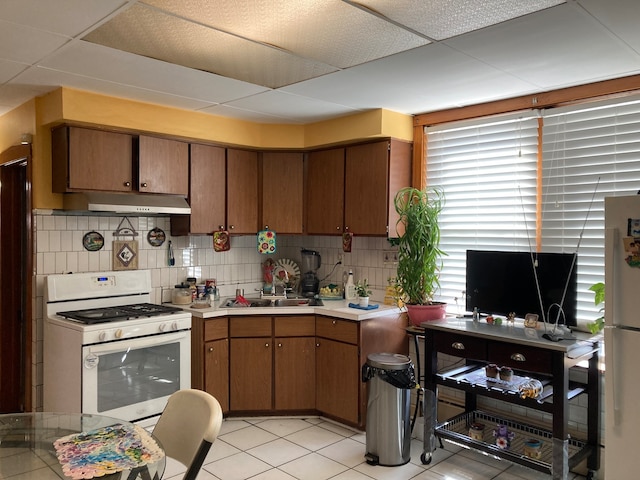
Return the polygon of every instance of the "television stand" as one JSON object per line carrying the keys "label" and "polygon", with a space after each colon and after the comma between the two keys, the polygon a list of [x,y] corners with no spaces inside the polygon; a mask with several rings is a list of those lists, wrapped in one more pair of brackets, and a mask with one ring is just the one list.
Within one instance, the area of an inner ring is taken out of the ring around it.
{"label": "television stand", "polygon": [[[577,339],[555,342],[542,339],[543,329],[525,328],[520,322],[513,325],[495,325],[454,318],[442,321],[424,322],[421,328],[407,328],[408,334],[425,336],[424,388],[437,398],[439,385],[465,391],[464,413],[441,423],[435,421],[434,432],[427,431],[426,421],[424,439],[430,439],[433,432],[438,437],[552,475],[553,480],[567,480],[570,469],[586,458],[590,479],[600,467],[600,374],[598,368],[599,335],[575,333]],[[478,396],[492,398],[551,414],[551,429],[521,423],[504,415],[498,416],[478,409]],[[539,379],[545,388],[537,398],[522,398],[514,384],[488,380],[483,368],[490,363],[511,367],[516,377]],[[568,433],[569,400],[586,394],[588,415],[586,439],[581,440],[573,438]],[[493,430],[497,424],[506,425],[509,430],[516,433],[509,449],[499,449],[493,437]],[[438,352],[464,359],[464,365],[441,371],[437,367]],[[541,440],[541,458],[531,458],[524,455],[522,442],[530,438]],[[569,371],[578,364],[587,361],[586,382],[569,382]],[[479,422],[486,425],[482,442],[469,437],[469,425]],[[422,463],[428,463],[435,446],[426,444]]]}

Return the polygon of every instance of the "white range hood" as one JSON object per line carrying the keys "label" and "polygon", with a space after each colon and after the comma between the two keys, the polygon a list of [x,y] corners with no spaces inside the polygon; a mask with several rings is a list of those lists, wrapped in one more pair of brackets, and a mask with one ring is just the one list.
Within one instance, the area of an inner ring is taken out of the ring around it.
{"label": "white range hood", "polygon": [[157,214],[191,214],[191,209],[186,199],[180,196],[125,193],[85,192],[81,193],[64,193],[64,211],[107,212],[111,213],[148,215]]}

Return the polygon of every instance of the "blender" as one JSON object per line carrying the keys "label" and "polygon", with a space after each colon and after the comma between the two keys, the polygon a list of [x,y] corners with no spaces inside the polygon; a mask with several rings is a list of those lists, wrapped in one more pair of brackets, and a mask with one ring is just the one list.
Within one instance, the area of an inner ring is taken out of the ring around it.
{"label": "blender", "polygon": [[302,295],[306,297],[314,297],[319,291],[319,280],[317,276],[317,272],[321,265],[321,257],[318,251],[302,249],[301,253],[302,261],[302,271],[300,287]]}

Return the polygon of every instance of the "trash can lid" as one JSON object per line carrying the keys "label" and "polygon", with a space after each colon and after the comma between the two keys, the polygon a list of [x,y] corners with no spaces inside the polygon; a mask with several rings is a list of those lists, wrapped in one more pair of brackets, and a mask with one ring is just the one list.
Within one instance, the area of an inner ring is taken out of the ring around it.
{"label": "trash can lid", "polygon": [[389,370],[400,370],[407,369],[411,364],[411,359],[405,355],[390,353],[374,353],[368,355],[367,362],[371,367]]}

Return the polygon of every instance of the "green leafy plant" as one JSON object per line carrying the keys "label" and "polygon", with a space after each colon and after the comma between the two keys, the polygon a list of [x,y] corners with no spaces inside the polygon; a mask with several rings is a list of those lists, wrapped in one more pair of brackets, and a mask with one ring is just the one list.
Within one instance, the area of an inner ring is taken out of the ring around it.
{"label": "green leafy plant", "polygon": [[596,306],[602,305],[599,311],[603,314],[597,319],[593,322],[588,323],[588,327],[591,333],[596,334],[604,328],[604,310],[605,290],[605,286],[603,282],[599,282],[589,287],[589,291],[590,290],[594,292],[594,302]]}
{"label": "green leafy plant", "polygon": [[370,296],[373,292],[369,289],[368,280],[366,279],[362,279],[364,280],[359,280],[355,285],[355,289],[358,296],[361,297],[366,297]]}
{"label": "green leafy plant", "polygon": [[394,207],[399,216],[396,226],[396,230],[399,236],[397,241],[398,251],[398,260],[396,285],[405,303],[412,305],[428,305],[433,303],[433,297],[439,286],[439,276],[442,265],[441,258],[445,253],[439,248],[440,238],[440,231],[438,219],[444,205],[444,193],[442,189],[436,187],[426,188],[422,190],[411,187],[407,187],[398,191],[394,199]]}

